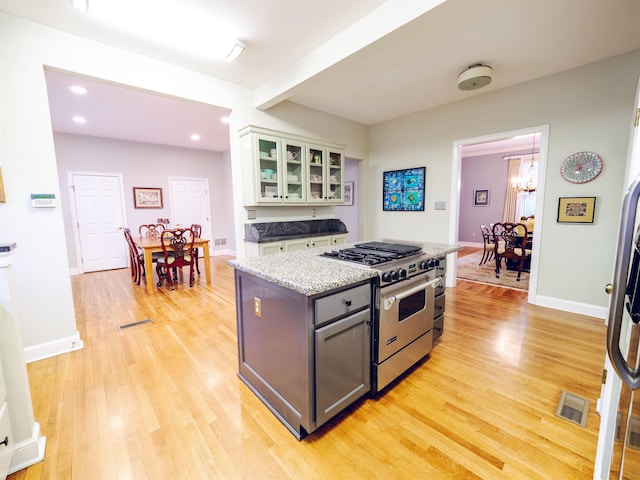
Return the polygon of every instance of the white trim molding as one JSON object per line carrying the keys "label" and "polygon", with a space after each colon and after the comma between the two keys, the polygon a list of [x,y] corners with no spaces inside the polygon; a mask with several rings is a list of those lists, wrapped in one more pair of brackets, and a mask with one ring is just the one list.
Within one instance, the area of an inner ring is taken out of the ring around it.
{"label": "white trim molding", "polygon": [[29,363],[62,354],[82,349],[84,347],[82,339],[81,339],[78,331],[75,335],[28,347],[24,348],[25,362]]}
{"label": "white trim molding", "polygon": [[46,437],[41,435],[40,426],[38,422],[34,422],[33,429],[31,437],[16,444],[8,473],[11,474],[35,464],[43,460],[45,455],[46,441]]}

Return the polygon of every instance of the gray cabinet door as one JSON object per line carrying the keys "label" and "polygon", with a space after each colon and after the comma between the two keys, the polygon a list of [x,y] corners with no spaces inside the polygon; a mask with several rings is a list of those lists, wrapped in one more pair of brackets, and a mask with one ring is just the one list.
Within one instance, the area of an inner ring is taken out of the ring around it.
{"label": "gray cabinet door", "polygon": [[320,426],[354,401],[370,391],[370,309],[366,309],[340,320],[329,324],[315,331],[316,389],[316,426]]}

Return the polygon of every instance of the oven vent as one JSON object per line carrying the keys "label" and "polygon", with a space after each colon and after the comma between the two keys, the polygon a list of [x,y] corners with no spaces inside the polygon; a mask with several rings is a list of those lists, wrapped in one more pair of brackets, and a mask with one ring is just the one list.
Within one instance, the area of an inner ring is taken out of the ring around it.
{"label": "oven vent", "polygon": [[563,390],[557,407],[555,413],[555,415],[566,420],[582,427],[586,428],[589,408],[589,400],[571,393]]}

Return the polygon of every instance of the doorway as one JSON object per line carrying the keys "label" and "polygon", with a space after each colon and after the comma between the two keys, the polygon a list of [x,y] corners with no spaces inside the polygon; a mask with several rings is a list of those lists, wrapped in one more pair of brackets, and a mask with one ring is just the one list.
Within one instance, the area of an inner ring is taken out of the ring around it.
{"label": "doorway", "polygon": [[[169,184],[171,200],[171,212],[175,226],[184,228],[194,224],[200,224],[202,227],[202,237],[212,239],[209,186],[208,178],[191,178],[169,177]],[[213,242],[209,242],[209,252],[212,253]]]}
{"label": "doorway", "polygon": [[[541,125],[518,130],[502,132],[489,135],[458,140],[453,142],[451,202],[453,213],[450,218],[449,237],[450,243],[457,244],[459,235],[460,209],[460,203],[463,196],[461,181],[462,173],[462,160],[463,148],[474,145],[474,146],[526,136],[531,140],[531,134],[540,134],[536,195],[537,199],[535,209],[536,226],[534,230],[528,296],[528,303],[535,303],[540,239],[543,220],[542,216],[544,201],[544,180],[545,176],[549,126]],[[457,271],[455,262],[451,262],[451,271],[452,275],[448,280],[448,286],[455,286]]]}
{"label": "doorway", "polygon": [[122,174],[98,174],[69,172],[70,202],[75,244],[78,264],[83,273],[113,269],[124,268],[128,267],[126,247],[123,237],[123,227],[125,223],[124,196]]}

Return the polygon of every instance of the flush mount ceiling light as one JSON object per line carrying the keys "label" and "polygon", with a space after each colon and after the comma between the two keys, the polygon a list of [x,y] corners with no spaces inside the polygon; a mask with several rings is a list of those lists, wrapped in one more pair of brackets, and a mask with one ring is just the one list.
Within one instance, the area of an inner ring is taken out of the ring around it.
{"label": "flush mount ceiling light", "polygon": [[465,91],[479,89],[489,84],[492,80],[492,67],[481,64],[475,64],[470,66],[458,75],[458,88]]}

